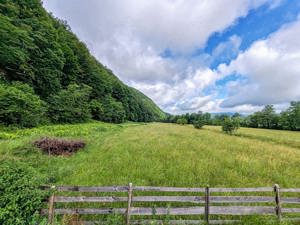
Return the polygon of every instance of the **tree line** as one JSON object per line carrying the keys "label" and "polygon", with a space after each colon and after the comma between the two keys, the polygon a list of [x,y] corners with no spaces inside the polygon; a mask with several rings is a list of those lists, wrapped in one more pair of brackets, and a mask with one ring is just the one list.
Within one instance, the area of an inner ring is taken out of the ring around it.
{"label": "tree line", "polygon": [[135,121],[152,121],[162,119],[164,114],[154,102],[140,92],[122,83],[111,71],[96,60],[90,53],[84,43],[80,42],[66,22],[55,18],[44,9],[40,0],[2,0],[0,4],[0,112],[0,123],[7,125],[34,126],[46,121],[57,123],[69,123],[86,121],[90,118],[103,121],[120,123],[126,120]]}
{"label": "tree line", "polygon": [[231,120],[238,124],[239,126],[246,127],[258,128],[275,129],[287,130],[300,131],[300,101],[292,101],[287,109],[277,114],[273,105],[266,105],[262,110],[246,116],[244,116],[238,113],[234,113],[233,115],[223,114],[213,114],[200,112],[196,113],[189,113],[181,115],[172,115],[168,114],[166,118],[163,122],[175,123],[184,124],[198,124],[198,126],[203,125],[215,125],[220,126],[227,122]]}

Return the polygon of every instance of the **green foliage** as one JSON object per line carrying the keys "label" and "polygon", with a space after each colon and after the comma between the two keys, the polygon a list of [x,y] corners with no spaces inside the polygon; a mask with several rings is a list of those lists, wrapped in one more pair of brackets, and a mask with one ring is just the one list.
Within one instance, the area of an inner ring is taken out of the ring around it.
{"label": "green foliage", "polygon": [[98,120],[102,120],[104,116],[104,109],[103,105],[100,101],[100,100],[93,99],[90,103],[90,111],[93,119]]}
{"label": "green foliage", "polygon": [[272,216],[259,216],[257,217],[247,218],[243,219],[241,224],[246,225],[294,225],[296,224],[292,221],[287,221],[289,220],[283,221],[279,221]]}
{"label": "green foliage", "polygon": [[42,204],[42,200],[45,196],[45,192],[40,190],[39,187],[44,181],[44,179],[30,167],[22,163],[15,161],[2,161],[0,164],[0,224],[7,225],[12,225],[10,224],[19,225],[25,225],[30,223],[35,220],[36,215],[33,214],[40,209]]}
{"label": "green foliage", "polygon": [[198,120],[193,122],[193,126],[197,129],[201,129],[205,124],[205,120],[201,119]]}
{"label": "green foliage", "polygon": [[10,85],[0,84],[0,122],[6,125],[11,125],[9,124],[16,125],[22,127],[31,127],[35,126],[39,124],[43,121],[45,112],[46,110],[44,102],[40,100],[39,96],[35,95],[31,87],[28,86],[28,85],[17,82]]}
{"label": "green foliage", "polygon": [[182,115],[173,115],[167,114],[163,120],[163,122],[165,122],[176,123],[178,119],[184,118],[186,119],[188,124],[193,124],[194,122],[195,121],[202,120],[206,123],[204,124],[210,124],[211,120],[211,114],[209,113],[203,113],[200,111],[197,113],[193,113],[189,114],[189,113]]}
{"label": "green foliage", "polygon": [[180,115],[172,115],[168,114],[163,121],[164,122],[176,123],[178,119],[185,118],[188,122],[188,124],[194,124],[194,122],[199,120],[203,120],[206,125],[214,125],[219,126],[223,125],[225,120],[230,119],[237,120],[242,127],[264,128],[271,129],[280,129],[291,130],[295,131],[300,130],[300,101],[294,101],[290,103],[290,106],[287,110],[283,111],[279,114],[276,113],[273,105],[266,105],[263,110],[254,113],[248,116],[244,116],[238,113],[234,113],[233,115],[227,114],[218,114],[212,115],[209,113],[202,113],[202,112]]}
{"label": "green foliage", "polygon": [[119,123],[121,123],[125,121],[126,116],[124,108],[121,102],[118,102],[113,98],[109,96],[107,97],[106,97],[103,103],[104,107],[104,109],[103,116],[101,120],[108,122]]}
{"label": "green foliage", "polygon": [[287,110],[282,112],[280,115],[279,122],[279,126],[284,129],[289,130],[300,130],[300,101],[296,102],[291,102],[290,106]]}
{"label": "green foliage", "polygon": [[80,86],[75,84],[70,84],[66,89],[62,90],[56,95],[52,95],[49,99],[49,104],[50,104],[48,113],[53,122],[60,123],[69,123],[82,122],[86,121],[91,118],[89,102],[88,102],[91,89],[89,86],[85,85]]}
{"label": "green foliage", "polygon": [[[62,115],[56,116],[51,112],[58,112],[58,109],[53,110],[53,101],[61,102],[58,98],[63,97],[61,96],[55,99],[54,95],[64,95],[64,91],[70,84],[87,85],[91,87],[91,91],[90,100],[94,100],[104,102],[107,95],[110,96],[118,103],[113,106],[119,109],[121,103],[125,113],[125,120],[140,121],[150,121],[162,119],[165,115],[151,100],[140,92],[123,84],[114,74],[95,59],[89,52],[86,46],[72,33],[70,28],[65,21],[54,18],[46,12],[43,8],[40,0],[23,1],[19,0],[17,1],[8,0],[0,2],[0,70],[1,80],[5,80],[9,82],[18,81],[28,84],[34,89],[34,92],[50,105],[51,111],[49,115],[51,120],[57,122],[77,122],[86,120],[87,116],[86,107],[83,112],[76,112],[83,115],[77,115],[75,119],[67,117],[73,116],[75,112],[72,113],[64,107]],[[105,121],[123,121],[123,112],[115,118],[107,118],[110,109],[105,109],[105,103],[102,109],[107,111]],[[100,119],[101,110],[93,103],[92,112],[94,119]]]}
{"label": "green foliage", "polygon": [[230,118],[225,118],[223,123],[222,126],[222,131],[229,134],[233,134],[238,128],[239,130],[239,121],[238,119]]}
{"label": "green foliage", "polygon": [[124,223],[124,216],[120,214],[111,214],[113,215],[108,215],[106,221],[105,219],[104,225],[123,225]]}
{"label": "green foliage", "polygon": [[180,119],[177,119],[176,123],[182,125],[184,125],[188,123],[187,119],[183,118],[178,118]]}
{"label": "green foliage", "polygon": [[230,116],[226,114],[216,114],[218,115],[214,115],[211,122],[212,125],[222,126],[222,125],[226,119],[230,118]]}
{"label": "green foliage", "polygon": [[271,105],[266,105],[262,111],[254,113],[254,114],[250,116],[250,126],[255,127],[269,128],[269,129],[278,127],[277,126],[278,121],[278,117],[276,114],[273,106]]}
{"label": "green foliage", "polygon": [[260,128],[277,129],[296,130],[300,130],[300,102],[295,101],[290,103],[290,107],[286,110],[281,112],[280,114],[276,114],[276,113],[273,106],[272,105],[268,105],[261,111],[256,112],[243,119],[241,125],[247,127]]}

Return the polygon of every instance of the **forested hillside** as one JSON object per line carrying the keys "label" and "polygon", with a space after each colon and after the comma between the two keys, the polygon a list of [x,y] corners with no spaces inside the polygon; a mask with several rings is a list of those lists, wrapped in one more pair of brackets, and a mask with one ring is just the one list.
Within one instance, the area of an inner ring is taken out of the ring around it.
{"label": "forested hillside", "polygon": [[53,122],[57,123],[80,122],[85,121],[90,118],[110,122],[122,122],[126,120],[137,121],[151,121],[163,118],[164,114],[151,100],[140,92],[124,84],[107,68],[95,59],[89,52],[85,44],[79,41],[65,22],[55,18],[44,10],[40,0],[0,0],[0,122],[6,124],[17,124],[23,126],[33,126],[43,122]]}

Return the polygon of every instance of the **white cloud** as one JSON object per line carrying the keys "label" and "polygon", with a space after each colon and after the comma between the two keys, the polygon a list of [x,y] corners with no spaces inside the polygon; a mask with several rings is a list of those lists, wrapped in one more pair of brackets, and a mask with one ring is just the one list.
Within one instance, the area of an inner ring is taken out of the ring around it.
{"label": "white cloud", "polygon": [[163,81],[167,82],[170,78],[176,76],[176,72],[175,65],[168,60],[163,58],[150,46],[144,46],[141,42],[128,37],[129,36],[124,36],[115,39],[112,44],[111,39],[108,44],[99,43],[101,44],[96,43],[93,48],[97,49],[95,54],[109,67],[113,69],[116,74],[121,75],[121,79],[128,83],[128,82],[132,81],[139,82],[149,82],[151,83],[159,81]]}
{"label": "white cloud", "polygon": [[232,24],[238,17],[245,16],[250,9],[255,8],[269,1],[266,0],[217,0],[213,1],[207,0],[200,1],[196,0],[154,0],[150,1],[144,0],[128,0],[124,1],[110,0],[87,0],[83,2],[80,0],[45,0],[44,5],[48,10],[53,11],[56,16],[67,20],[75,32],[88,46],[94,55],[102,62],[116,72],[119,77],[125,81],[164,81],[176,78],[176,74],[178,70],[178,61],[172,62],[160,56],[161,52],[168,48],[172,49],[172,51],[187,52],[204,45],[208,37],[214,32],[222,31]]}
{"label": "white cloud", "polygon": [[222,31],[232,24],[239,17],[246,16],[249,10],[257,7],[265,3],[273,4],[279,0],[270,1],[266,0],[205,0],[200,1],[196,0],[154,0],[150,1],[144,0],[128,0],[124,1],[110,0],[87,0],[83,2],[80,0],[46,0],[44,3],[45,7],[60,17],[67,19],[70,24],[80,36],[84,35],[84,38],[94,43],[107,40],[116,34],[121,35],[128,32],[132,33],[135,38],[140,39],[159,50],[163,50],[166,48],[181,51],[193,50],[194,47],[200,47],[204,45],[208,37],[214,32]]}
{"label": "white cloud", "polygon": [[[44,6],[57,17],[67,20],[73,30],[87,45],[96,58],[113,70],[120,79],[142,91],[150,97],[166,111],[177,113],[188,111],[207,110],[221,110],[220,105],[223,100],[216,100],[216,93],[205,95],[203,89],[214,86],[214,82],[222,76],[219,72],[213,71],[204,65],[214,57],[238,52],[241,41],[239,37],[233,35],[230,40],[219,45],[211,56],[203,55],[192,59],[188,56],[191,51],[204,46],[209,36],[216,32],[221,32],[234,24],[238,18],[246,16],[249,11],[266,3],[275,8],[280,0],[179,0],[124,0],[120,1],[114,0],[62,0],[44,0]],[[160,53],[169,48],[175,53],[181,56],[175,59],[162,57]]]}
{"label": "white cloud", "polygon": [[207,68],[201,69],[186,71],[187,76],[183,79],[176,82],[170,84],[161,82],[155,84],[143,83],[132,83],[132,85],[140,90],[146,94],[151,96],[153,100],[169,112],[174,113],[187,112],[200,110],[200,108],[206,106],[204,105],[213,99],[213,95],[209,95],[205,96],[202,91],[207,87],[214,85],[216,80],[220,79],[221,74]]}
{"label": "white cloud", "polygon": [[242,53],[240,53],[236,60],[232,61],[229,65],[219,65],[219,71],[225,75],[228,75],[232,73],[237,73],[247,77],[248,81],[246,84],[242,85],[238,84],[233,88],[234,92],[222,103],[222,106],[229,107],[246,104],[258,105],[271,104],[278,104],[300,99],[300,38],[300,20],[285,26],[265,40],[261,40],[254,43],[249,49]]}

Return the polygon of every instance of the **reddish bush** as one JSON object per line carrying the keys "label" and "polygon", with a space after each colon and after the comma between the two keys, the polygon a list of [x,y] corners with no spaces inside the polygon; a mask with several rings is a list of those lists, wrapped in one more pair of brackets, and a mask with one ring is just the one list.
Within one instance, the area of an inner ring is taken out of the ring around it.
{"label": "reddish bush", "polygon": [[46,153],[50,155],[70,155],[85,147],[85,143],[83,141],[67,140],[50,138],[46,137],[36,141],[34,143],[35,146],[41,149]]}

